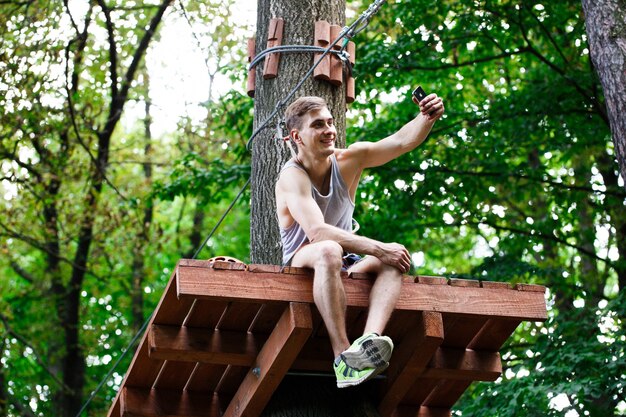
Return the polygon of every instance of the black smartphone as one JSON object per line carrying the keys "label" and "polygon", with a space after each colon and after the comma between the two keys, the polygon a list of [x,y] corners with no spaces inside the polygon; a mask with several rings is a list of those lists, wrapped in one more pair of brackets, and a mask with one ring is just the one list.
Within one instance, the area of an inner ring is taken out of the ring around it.
{"label": "black smartphone", "polygon": [[427,95],[421,86],[418,86],[412,93],[418,103],[426,97]]}

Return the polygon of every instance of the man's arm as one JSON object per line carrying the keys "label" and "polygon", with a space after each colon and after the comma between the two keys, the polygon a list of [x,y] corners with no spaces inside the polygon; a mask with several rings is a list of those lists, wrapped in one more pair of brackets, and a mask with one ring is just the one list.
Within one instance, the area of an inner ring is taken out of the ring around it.
{"label": "man's arm", "polygon": [[420,109],[420,113],[412,120],[395,133],[383,139],[376,142],[357,142],[348,147],[342,154],[342,159],[351,160],[358,164],[358,169],[363,169],[382,165],[414,149],[424,141],[430,132],[435,122],[443,115],[444,111],[443,101],[435,94],[430,94],[419,103]]}
{"label": "man's arm", "polygon": [[410,265],[410,255],[404,246],[396,243],[386,243],[354,234],[348,231],[324,223],[323,215],[311,194],[311,183],[305,173],[295,168],[291,168],[280,177],[276,187],[277,206],[279,211],[279,217],[287,215],[291,216],[303,229],[311,243],[327,240],[331,240],[339,243],[345,251],[375,256],[386,264],[393,266],[403,272],[408,272]]}

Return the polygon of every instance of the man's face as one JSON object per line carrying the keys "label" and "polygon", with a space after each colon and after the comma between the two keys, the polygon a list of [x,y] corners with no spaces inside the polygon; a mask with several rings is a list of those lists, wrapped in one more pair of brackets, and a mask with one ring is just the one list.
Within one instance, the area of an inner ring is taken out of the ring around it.
{"label": "man's face", "polygon": [[334,147],[336,139],[336,130],[333,118],[327,107],[309,112],[304,118],[301,129],[296,129],[300,141],[301,149],[306,152],[320,153],[325,156],[330,155],[334,152]]}

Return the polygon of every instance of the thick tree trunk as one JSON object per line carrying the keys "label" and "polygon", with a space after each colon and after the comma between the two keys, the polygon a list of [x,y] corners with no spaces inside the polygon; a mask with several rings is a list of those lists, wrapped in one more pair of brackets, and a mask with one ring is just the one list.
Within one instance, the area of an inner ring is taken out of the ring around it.
{"label": "thick tree trunk", "polygon": [[590,54],[603,87],[614,145],[622,179],[626,182],[626,116],[626,75],[626,6],[623,1],[615,0],[582,0],[586,23],[586,30],[590,47]]}
{"label": "thick tree trunk", "polygon": [[[270,128],[263,131],[253,142],[252,162],[251,241],[251,260],[255,263],[280,264],[282,258],[278,225],[276,221],[274,187],[281,167],[290,156],[289,151],[282,142],[275,139],[275,118]],[[264,417],[284,417],[307,416],[334,417],[379,416],[371,399],[372,385],[366,385],[347,390],[338,390],[335,385],[335,378],[330,376],[291,375],[287,377],[281,384],[263,413]],[[271,18],[284,18],[283,45],[313,45],[315,21],[322,20],[343,27],[345,23],[345,1],[324,0],[313,2],[298,2],[291,0],[259,0],[258,8],[256,53],[266,49],[269,22]],[[286,96],[313,64],[315,58],[309,53],[281,55],[277,79],[263,80],[262,74],[263,62],[256,69],[255,111],[254,124],[256,129],[272,112],[277,102]],[[345,85],[339,88],[310,78],[286,105],[302,95],[317,95],[325,98],[334,117],[338,133],[338,146],[345,146]],[[332,358],[328,357],[328,369],[332,370]],[[284,115],[284,107],[279,116]]]}
{"label": "thick tree trunk", "polygon": [[[291,155],[283,143],[275,139],[275,118],[270,124],[270,128],[264,130],[253,140],[251,194],[251,261],[255,263],[280,264],[282,258],[278,225],[276,221],[274,187],[281,167]],[[345,0],[340,1],[324,0],[313,2],[299,2],[291,0],[259,0],[258,7],[256,46],[257,54],[266,48],[270,18],[282,18],[284,22],[283,45],[313,45],[315,21],[324,20],[332,24],[345,26]],[[257,66],[256,73],[255,108],[254,125],[255,129],[271,114],[277,102],[285,97],[314,63],[312,53],[281,54],[278,76],[274,79],[264,80],[262,75],[263,63]],[[338,144],[345,144],[345,87],[334,87],[327,83],[310,78],[286,105],[300,96],[315,95],[325,98],[335,119],[338,133]],[[283,117],[284,107],[278,117]]]}

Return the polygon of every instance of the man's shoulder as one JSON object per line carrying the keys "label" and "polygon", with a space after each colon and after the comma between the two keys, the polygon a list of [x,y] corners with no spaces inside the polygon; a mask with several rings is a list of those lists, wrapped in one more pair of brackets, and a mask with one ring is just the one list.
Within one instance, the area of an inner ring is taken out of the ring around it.
{"label": "man's shoulder", "polygon": [[277,190],[281,190],[290,189],[297,186],[296,184],[300,183],[301,181],[305,182],[310,181],[308,176],[304,170],[295,164],[291,164],[289,165],[285,164],[281,170],[278,177],[276,184]]}

